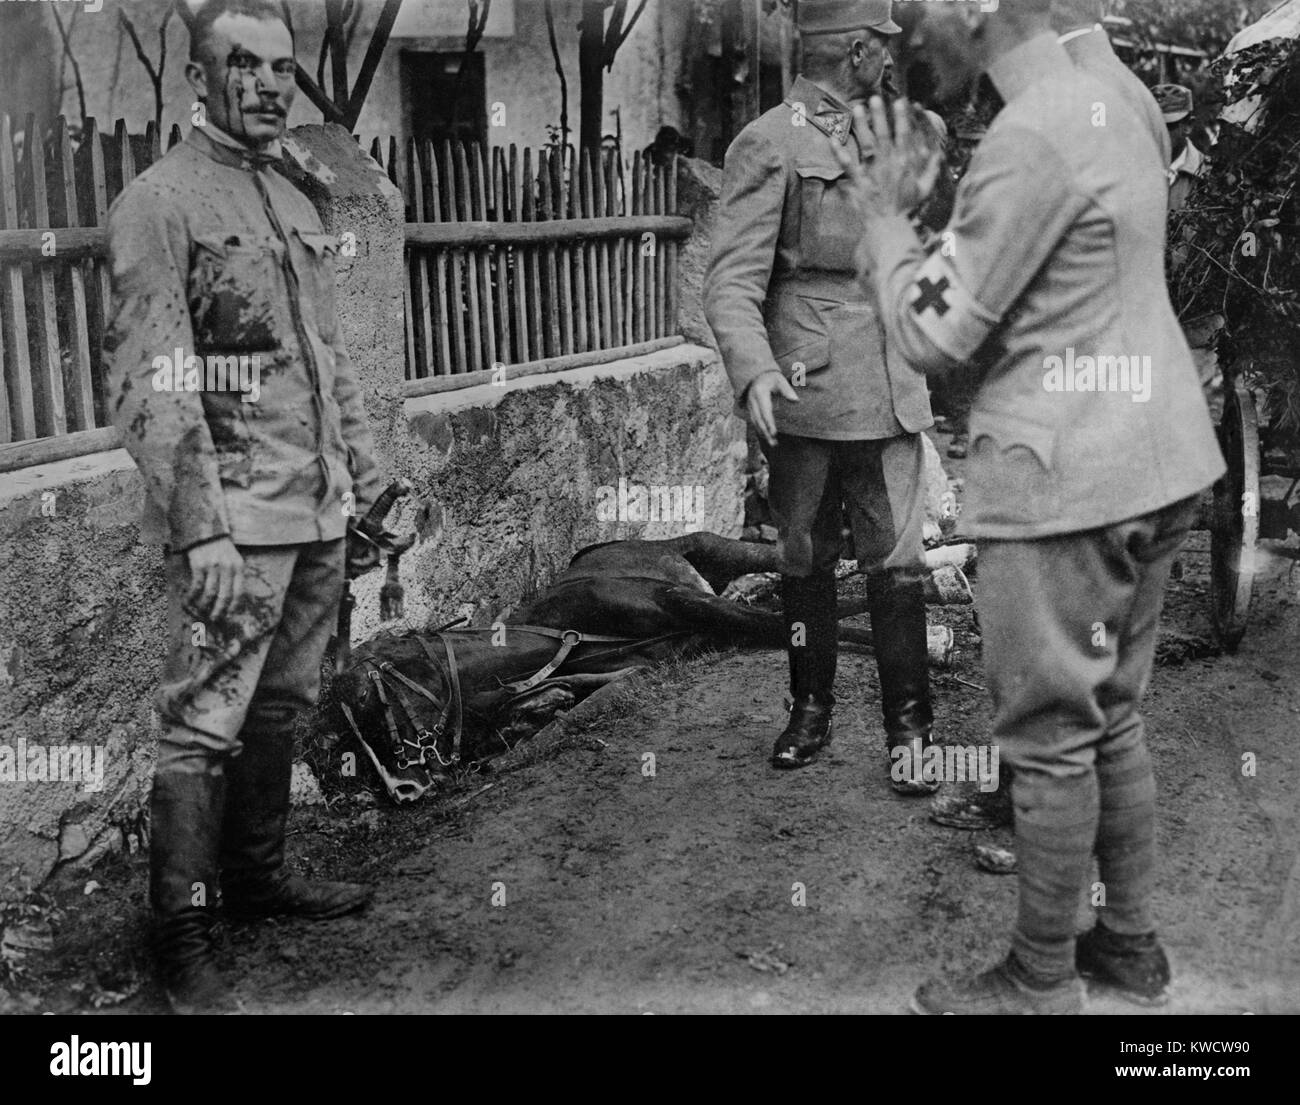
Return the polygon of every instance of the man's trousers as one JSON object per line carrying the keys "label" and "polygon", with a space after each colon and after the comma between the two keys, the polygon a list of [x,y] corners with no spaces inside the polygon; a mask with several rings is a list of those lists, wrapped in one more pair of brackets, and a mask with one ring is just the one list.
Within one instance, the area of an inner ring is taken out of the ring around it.
{"label": "man's trousers", "polygon": [[315,704],[319,693],[321,660],[335,627],[344,582],[345,540],[281,546],[242,546],[244,595],[236,609],[218,623],[196,617],[183,607],[191,576],[185,554],[167,556],[169,650],[156,703],[162,722],[157,772],[210,773],[241,750],[241,733],[276,732],[290,725],[296,713]]}
{"label": "man's trousers", "polygon": [[1003,761],[1015,769],[1012,788],[1019,881],[1019,916],[1012,949],[1023,964],[1041,977],[1073,975],[1075,924],[1080,894],[1089,881],[1095,853],[1100,877],[1090,896],[1107,928],[1123,935],[1154,931],[1151,900],[1155,876],[1154,783],[1139,706],[1151,674],[1163,593],[1172,563],[1196,516],[1195,498],[1125,522],[1090,531],[1034,540],[981,540],[978,600],[985,663],[994,705],[993,738]]}
{"label": "man's trousers", "polygon": [[921,580],[925,570],[922,535],[924,517],[923,446],[919,435],[911,434],[882,440],[835,441],[780,435],[775,446],[764,448],[769,462],[769,505],[777,525],[782,577],[783,612],[789,633],[790,691],[796,700],[811,696],[832,702],[837,656],[836,584],[834,570],[845,550],[844,528],[847,521],[860,571],[866,574],[886,730],[891,737],[927,735],[932,719],[929,702],[925,614]]}
{"label": "man's trousers", "polygon": [[919,433],[878,440],[838,441],[779,435],[776,446],[763,446],[769,465],[768,502],[777,525],[782,575],[800,577],[834,571],[844,548],[843,529],[847,517],[860,570],[869,575],[895,573],[920,579],[925,570],[922,535],[924,519],[923,448]]}

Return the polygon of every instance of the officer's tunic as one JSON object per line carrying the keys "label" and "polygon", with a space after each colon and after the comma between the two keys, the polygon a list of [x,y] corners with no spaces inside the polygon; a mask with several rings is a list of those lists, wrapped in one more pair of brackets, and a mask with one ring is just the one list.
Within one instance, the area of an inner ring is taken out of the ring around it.
{"label": "officer's tunic", "polygon": [[[923,505],[919,432],[933,424],[925,380],[887,352],[880,321],[871,296],[857,283],[854,258],[861,227],[834,144],[856,146],[848,107],[804,77],[797,78],[784,102],[745,128],[732,143],[725,160],[723,190],[713,234],[713,257],[704,285],[704,309],[737,397],[740,414],[749,383],[767,371],[780,370],[798,391],[799,403],[773,398],[779,445],[768,453],[773,473],[769,499],[779,523],[783,570],[796,576],[831,565],[839,556],[840,495],[849,503],[857,554],[872,567],[913,568],[920,562]],[[837,448],[836,443],[877,442],[873,449]]]}
{"label": "officer's tunic", "polygon": [[[358,387],[339,329],[334,300],[335,237],[325,234],[311,202],[272,167],[273,158],[251,152],[211,127],[197,130],[123,190],[109,214],[112,297],[106,346],[113,418],[144,478],[146,493],[142,537],[168,547],[169,649],[156,702],[163,721],[158,770],[202,770],[203,761],[238,751],[244,722],[279,726],[318,696],[320,660],[334,626],[344,578],[344,536],[349,516],[363,514],[382,488]],[[235,542],[244,560],[245,598],[227,618],[203,624],[184,608],[190,579],[186,550],[222,536]]]}
{"label": "officer's tunic", "polygon": [[970,413],[971,461],[962,523],[976,537],[1022,539],[1090,530],[1155,510],[1200,492],[1225,471],[1191,355],[1165,289],[1163,244],[1166,181],[1139,120],[1097,79],[1075,68],[1056,41],[1041,36],[1017,49],[1015,60],[992,69],[1007,104],[991,126],[962,182],[944,248],[926,256],[905,217],[876,224],[872,252],[878,266],[872,278],[894,348],[919,371],[946,371],[966,363],[981,348],[994,356]]}
{"label": "officer's tunic", "polygon": [[1105,30],[1099,25],[1087,33],[1065,36],[1064,46],[1077,67],[1109,84],[1119,92],[1138,117],[1159,151],[1162,165],[1168,164],[1171,158],[1171,143],[1162,113],[1151,91],[1124,63],[1116,53]]}

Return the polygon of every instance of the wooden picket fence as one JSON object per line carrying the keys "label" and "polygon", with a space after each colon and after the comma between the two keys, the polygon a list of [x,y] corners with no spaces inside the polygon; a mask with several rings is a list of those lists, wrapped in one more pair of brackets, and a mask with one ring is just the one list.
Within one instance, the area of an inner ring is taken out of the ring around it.
{"label": "wooden picket fence", "polygon": [[615,151],[575,158],[573,150],[506,148],[456,142],[408,141],[403,149],[394,138],[372,141],[370,152],[407,199],[406,297],[407,395],[416,395],[532,373],[606,361],[677,343],[677,255],[680,241],[691,233],[691,220],[677,215],[676,164],[655,165],[648,155],[634,155],[627,173]]}
{"label": "wooden picket fence", "polygon": [[[118,440],[106,412],[102,346],[109,291],[106,223],[109,206],[127,183],[162,154],[160,134],[151,123],[143,135],[129,135],[124,121],[118,120],[111,134],[100,132],[92,118],[75,138],[65,118],[60,116],[49,133],[43,136],[30,115],[20,127],[8,115],[0,116],[0,379],[0,471],[115,446]],[[168,146],[180,140],[180,129],[173,127]]]}
{"label": "wooden picket fence", "polygon": [[[575,159],[573,152],[410,142],[375,141],[370,151],[406,197],[406,392],[415,395],[615,359],[677,344],[677,253],[693,224],[677,214],[676,169],[636,154],[628,170],[614,151]],[[62,116],[45,136],[28,116],[22,129],[6,115],[0,118],[0,472],[118,446],[120,437],[108,418],[102,346],[109,300],[106,225],[108,208],[127,183],[162,155],[161,135],[151,123],[142,135],[130,135],[121,119],[108,135],[90,119],[77,136]],[[166,148],[181,140],[180,128],[171,128]]]}

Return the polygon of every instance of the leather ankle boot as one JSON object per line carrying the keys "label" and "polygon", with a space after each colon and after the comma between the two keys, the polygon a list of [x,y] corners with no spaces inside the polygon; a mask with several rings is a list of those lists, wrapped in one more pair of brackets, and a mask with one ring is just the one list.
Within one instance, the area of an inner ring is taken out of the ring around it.
{"label": "leather ankle boot", "polygon": [[[867,592],[881,691],[883,721],[891,766],[891,787],[902,795],[925,795],[935,793],[940,783],[921,779],[921,767],[924,751],[932,742],[933,717],[929,693],[929,666],[923,584],[919,581],[899,581],[890,576],[870,581]],[[906,763],[907,771],[893,771],[896,763]]]}
{"label": "leather ankle boot", "polygon": [[221,977],[215,961],[213,935],[218,870],[217,863],[225,780],[220,774],[165,774],[154,777],[150,806],[150,895],[154,918],[154,952],[171,1010],[181,1015],[237,1012],[237,1005]]}
{"label": "leather ankle boot", "polygon": [[312,919],[330,919],[364,908],[372,896],[372,889],[355,884],[307,879],[289,872],[284,863],[286,827],[290,804],[293,745],[292,723],[269,727],[247,727],[241,734],[243,752],[227,763],[228,786],[221,854],[223,905],[229,915],[246,919],[289,914]]}
{"label": "leather ankle boot", "polygon": [[774,745],[771,761],[773,767],[780,769],[796,769],[810,764],[819,752],[829,744],[833,736],[832,716],[834,697],[828,694],[796,698],[792,704],[789,721]]}
{"label": "leather ankle boot", "polygon": [[1164,1005],[1169,999],[1170,967],[1167,957],[1154,932],[1141,935],[1125,935],[1113,933],[1099,920],[1093,929],[1079,937],[1076,943],[1076,966],[1081,976],[1090,983],[1113,992],[1136,1004],[1150,1006]]}

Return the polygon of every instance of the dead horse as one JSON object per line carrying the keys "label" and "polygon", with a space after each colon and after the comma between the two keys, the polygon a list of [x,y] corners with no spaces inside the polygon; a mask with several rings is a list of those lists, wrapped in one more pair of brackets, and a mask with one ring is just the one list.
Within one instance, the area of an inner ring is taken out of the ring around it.
{"label": "dead horse", "polygon": [[[586,546],[542,593],[497,626],[380,635],[354,649],[352,665],[334,683],[333,700],[349,730],[357,737],[395,802],[413,801],[443,778],[512,747],[598,688],[639,668],[718,647],[784,648],[787,634],[782,615],[723,598],[718,593],[740,576],[778,571],[776,548],[701,532],[667,540],[625,540]],[[840,626],[840,641],[869,647],[872,635],[862,628]],[[840,601],[840,619],[865,612],[866,602]]]}

